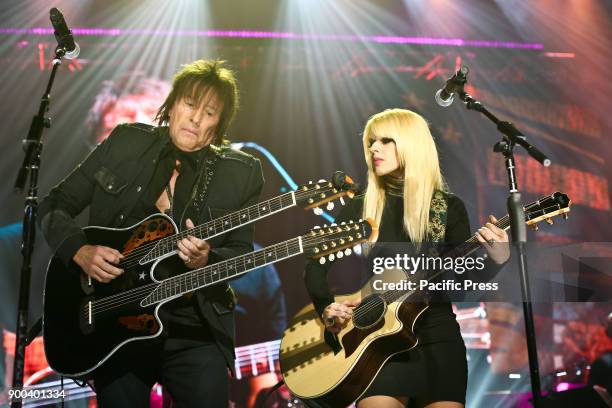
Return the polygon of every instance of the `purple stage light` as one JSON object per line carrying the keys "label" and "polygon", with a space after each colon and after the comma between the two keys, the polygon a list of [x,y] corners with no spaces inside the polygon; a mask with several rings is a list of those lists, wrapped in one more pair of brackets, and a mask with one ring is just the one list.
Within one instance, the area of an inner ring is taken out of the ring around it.
{"label": "purple stage light", "polygon": [[[289,32],[234,30],[225,31],[215,30],[202,31],[190,30],[133,29],[105,28],[76,28],[72,30],[75,36],[128,36],[132,35],[143,36],[179,36],[241,38],[258,38],[327,41],[368,42],[394,44],[406,44],[467,47],[491,48],[530,49],[543,49],[544,45],[540,43],[528,43],[493,41],[469,40],[457,38],[410,37],[394,36],[368,36],[324,34],[305,34]],[[8,28],[0,28],[0,34],[31,35],[53,35],[53,28],[32,28],[28,29]]]}

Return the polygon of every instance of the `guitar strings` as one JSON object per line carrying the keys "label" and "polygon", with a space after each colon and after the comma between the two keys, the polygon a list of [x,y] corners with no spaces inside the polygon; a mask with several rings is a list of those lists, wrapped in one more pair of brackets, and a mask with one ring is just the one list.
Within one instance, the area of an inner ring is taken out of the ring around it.
{"label": "guitar strings", "polygon": [[[168,236],[155,241],[150,242],[135,249],[128,254],[125,259],[120,262],[118,266],[129,268],[138,264],[143,255],[146,255],[162,245],[170,245],[170,247],[175,249],[164,254],[163,253],[150,260],[153,261],[162,256],[176,252],[176,243],[187,236],[195,233],[200,234],[207,230],[213,229],[216,231],[217,224],[223,224],[224,221],[231,220],[231,216],[236,216],[243,212],[248,213],[252,210],[258,209],[263,204],[269,204],[274,205],[274,201],[280,201],[277,205],[281,206],[275,212],[284,209],[292,207],[293,203],[289,206],[283,207],[283,199],[287,198],[293,193],[295,193],[297,201],[307,197],[314,192],[318,194],[325,193],[337,189],[333,186],[329,186],[326,181],[322,188],[315,190],[303,190],[299,189],[282,194],[278,196],[234,212],[195,227],[192,229]],[[248,220],[251,222],[268,216],[274,214],[271,212],[252,220]],[[228,232],[235,228],[231,228],[222,232],[223,233]],[[234,227],[237,228],[248,223],[244,223]]]}
{"label": "guitar strings", "polygon": [[[271,204],[275,200],[279,201],[280,209],[283,209],[282,199],[290,195],[292,191],[281,195],[223,216],[185,231],[179,232],[170,236],[159,239],[138,247],[129,253],[124,260],[120,262],[120,266],[130,267],[139,262],[134,262],[128,265],[127,262],[134,261],[135,257],[139,261],[143,254],[151,252],[156,247],[171,244],[175,244],[178,240],[182,239],[188,235],[200,234],[206,231],[210,231],[211,228],[215,230],[218,224],[222,225],[224,221],[231,220],[231,217],[243,213],[248,213],[252,210],[258,209],[262,204]],[[236,227],[238,227],[247,224],[241,224]],[[265,213],[264,217],[270,215]],[[229,232],[229,229],[222,232]],[[253,220],[249,220],[251,223]]]}
{"label": "guitar strings", "polygon": [[[159,283],[152,283],[136,288],[92,302],[92,313],[97,314],[122,305],[138,299],[145,298],[155,289],[164,285],[168,286],[172,284],[171,280],[175,281],[174,288],[180,288],[180,280],[186,284],[188,279],[197,281],[201,278],[205,280],[211,278],[215,275],[227,274],[228,270],[226,267],[231,262],[237,262],[241,257],[243,261],[250,256],[257,257],[272,249],[268,247],[261,250],[223,261],[222,265],[218,264],[214,264],[203,268],[197,269],[175,277],[167,279]],[[322,242],[333,240],[333,235],[350,231],[342,231],[332,234],[332,237],[323,235],[318,235],[312,236],[309,234],[302,236],[302,244],[309,245],[314,242],[323,240]],[[290,245],[295,246],[298,242],[298,237],[293,239],[274,245],[274,250],[284,245],[289,252]],[[246,272],[249,270],[233,274],[232,276],[237,276]],[[300,254],[297,252],[281,259],[283,259]],[[229,279],[230,275],[225,278],[217,280],[215,283],[219,281]],[[83,313],[88,314],[87,309],[83,309]],[[263,258],[265,261],[265,254]],[[257,258],[254,263],[256,264]]]}
{"label": "guitar strings", "polygon": [[[129,290],[118,294],[112,295],[98,301],[95,301],[96,305],[104,304],[106,300],[115,300],[123,298],[123,297],[141,289],[146,289],[157,286],[163,282],[157,283],[153,283]],[[218,268],[223,265],[218,264],[214,264],[179,275],[165,280],[167,283],[170,279],[177,280],[185,280],[186,277],[194,272],[204,270],[202,269],[213,270],[215,266]],[[257,254],[261,254],[270,249],[271,248],[263,248],[263,249],[223,261],[224,264],[228,264],[232,261],[237,262],[239,258],[243,258],[243,263],[245,258]],[[323,236],[317,235],[313,236],[307,233],[306,238],[303,237],[303,243],[310,243],[309,238],[319,239]],[[272,246],[273,247],[279,247],[283,245],[288,245],[289,241],[298,240],[295,238]],[[323,238],[334,239],[324,235]],[[227,272],[227,270],[223,268],[222,272]],[[337,231],[335,234],[342,233]]]}
{"label": "guitar strings", "polygon": [[[129,290],[116,295],[112,295],[94,302],[99,306],[118,301],[134,295],[138,296],[144,292],[140,292],[140,289],[147,293],[150,289],[162,284],[170,285],[169,280],[179,281],[182,280],[186,282],[185,278],[189,277],[193,282],[193,275],[198,275],[192,272],[201,271],[208,272],[212,271],[214,272],[203,276],[204,279],[209,278],[216,273],[214,266],[222,273],[227,273],[225,266],[232,261],[236,262],[240,257],[243,261],[249,256],[258,255],[262,254],[271,248],[265,248],[260,250],[224,261],[224,265],[215,264],[174,277],[158,283],[153,283]],[[302,237],[305,244],[309,244],[313,241],[324,239],[321,243],[323,243],[327,240],[334,240],[333,236],[342,233],[346,233],[347,231],[336,232],[330,237],[327,235],[322,236],[318,235],[313,236],[309,234]],[[285,245],[289,250],[289,244],[293,241],[297,241],[297,237],[272,246],[276,248]],[[180,287],[180,284],[175,284],[174,287]],[[194,279],[199,279],[200,275]],[[224,269],[219,268],[220,266]]]}
{"label": "guitar strings", "polygon": [[[205,281],[218,274],[220,276],[222,272],[227,273],[227,269],[223,268],[225,265],[230,263],[230,260],[226,260],[222,265],[216,264],[209,267],[200,268],[175,277],[169,278],[159,283],[152,283],[101,299],[95,302],[92,306],[92,313],[102,312],[135,300],[144,299],[156,289],[164,284],[166,289],[176,289],[181,287],[181,280],[185,286],[188,276],[192,281],[194,276],[197,282],[202,277]],[[260,255],[265,249],[230,259],[234,262],[241,260],[244,262],[248,256],[255,256]]]}
{"label": "guitar strings", "polygon": [[[100,313],[136,299],[144,298],[154,291],[152,290],[160,286],[165,282],[166,286],[171,285],[170,280],[182,280],[186,282],[185,275],[181,275],[169,279],[158,284],[154,283],[150,284],[99,300],[92,307],[92,313]],[[214,264],[209,268],[207,267],[189,272],[188,275],[196,275],[196,281],[202,276],[205,280],[218,273],[211,267],[219,264]],[[271,248],[266,248],[252,253],[243,255],[238,257],[230,259],[235,261],[241,258],[245,259],[249,256],[257,256],[262,254]],[[230,260],[225,261],[222,269],[217,266],[219,270],[219,276],[223,273],[227,273],[226,265],[229,264]],[[294,239],[275,245],[276,248],[284,244],[289,251],[289,244],[295,244],[290,241],[297,241],[297,239]],[[315,241],[322,236],[314,236],[316,237],[303,238],[303,242],[307,244],[311,240]],[[180,284],[175,284],[174,288],[180,287]],[[244,271],[234,276],[247,272]],[[296,256],[297,253],[289,256]],[[83,313],[87,313],[86,308]],[[123,301],[128,300],[128,302]]]}
{"label": "guitar strings", "polygon": [[[296,199],[301,199],[305,197],[309,196],[311,191],[300,190],[294,193],[296,193]],[[330,189],[336,189],[332,186],[324,185],[323,188],[317,190],[317,194],[321,194]],[[128,294],[136,289],[138,289],[151,288],[147,286],[142,286],[142,287],[129,290],[130,291],[123,292],[123,294]],[[290,192],[285,194],[285,195],[290,194],[292,193]],[[151,284],[156,286],[156,283]]]}

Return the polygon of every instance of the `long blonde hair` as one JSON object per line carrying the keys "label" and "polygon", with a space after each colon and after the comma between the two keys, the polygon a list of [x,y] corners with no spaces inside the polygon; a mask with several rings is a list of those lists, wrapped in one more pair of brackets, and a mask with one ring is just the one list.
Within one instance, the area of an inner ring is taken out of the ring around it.
{"label": "long blonde hair", "polygon": [[373,115],[366,124],[363,135],[363,143],[365,158],[368,168],[368,180],[362,215],[363,219],[372,218],[380,225],[385,202],[385,183],[383,179],[375,174],[370,147],[370,138],[390,138],[394,140],[397,151],[397,157],[400,169],[403,169],[404,186],[403,197],[404,204],[403,223],[404,228],[413,243],[421,243],[427,239],[430,204],[434,190],[447,190],[441,173],[437,150],[427,123],[423,117],[411,111],[402,109],[388,109],[380,113]]}

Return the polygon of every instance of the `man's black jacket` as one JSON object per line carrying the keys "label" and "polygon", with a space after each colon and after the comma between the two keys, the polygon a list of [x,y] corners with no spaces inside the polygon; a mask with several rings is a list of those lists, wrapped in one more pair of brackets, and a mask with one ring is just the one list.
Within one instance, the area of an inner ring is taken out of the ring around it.
{"label": "man's black jacket", "polygon": [[[87,243],[84,233],[73,218],[90,206],[89,225],[118,228],[128,227],[129,214],[133,210],[152,178],[160,152],[170,141],[167,128],[161,128],[140,124],[119,125],[98,147],[43,199],[40,205],[38,219],[47,241],[58,257],[67,264],[73,262],[72,257],[81,246]],[[199,214],[193,214],[192,219],[197,225],[257,202],[263,185],[263,177],[260,161],[247,154],[223,147],[210,150],[217,156],[214,174],[210,182],[206,201],[200,205]],[[206,320],[230,368],[234,367],[234,330],[233,311],[235,300],[228,284],[224,283],[197,291],[197,301],[201,314]],[[209,264],[253,251],[253,225],[251,224],[209,240],[212,249],[209,259]]]}

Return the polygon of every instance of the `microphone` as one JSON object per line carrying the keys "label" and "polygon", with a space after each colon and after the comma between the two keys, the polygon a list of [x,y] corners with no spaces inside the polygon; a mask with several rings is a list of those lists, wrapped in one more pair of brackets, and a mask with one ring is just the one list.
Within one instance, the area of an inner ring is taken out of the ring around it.
{"label": "microphone", "polygon": [[80,48],[73,38],[72,31],[68,27],[62,14],[57,8],[52,8],[50,11],[50,19],[54,29],[54,34],[59,46],[57,47],[65,49],[65,53],[64,57],[67,59],[73,59],[77,58],[80,52]]}
{"label": "microphone", "polygon": [[442,107],[448,107],[453,103],[454,99],[454,93],[462,89],[467,81],[467,75],[469,71],[468,66],[461,66],[461,68],[450,78],[446,81],[445,86],[436,92],[435,99],[438,105]]}

